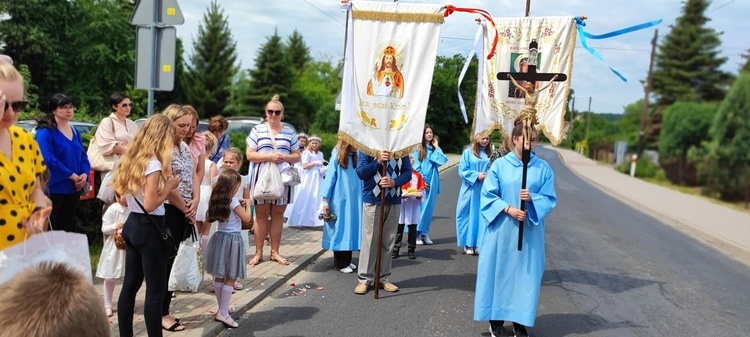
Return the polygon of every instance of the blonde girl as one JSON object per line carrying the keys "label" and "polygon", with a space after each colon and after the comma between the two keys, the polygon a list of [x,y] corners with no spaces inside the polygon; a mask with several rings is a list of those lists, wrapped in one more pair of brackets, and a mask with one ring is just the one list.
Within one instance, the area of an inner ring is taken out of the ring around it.
{"label": "blonde girl", "polygon": [[124,276],[125,268],[126,254],[125,250],[120,249],[116,246],[114,238],[116,233],[121,233],[130,212],[127,207],[127,202],[124,197],[117,195],[115,197],[116,202],[107,208],[102,218],[102,231],[105,236],[104,242],[96,271],[96,277],[104,279],[103,284],[103,295],[105,310],[107,317],[113,316],[112,303],[112,298],[116,281]]}
{"label": "blonde girl", "polygon": [[126,197],[130,213],[123,228],[123,236],[126,243],[126,258],[125,275],[118,303],[119,336],[133,336],[133,317],[136,294],[145,278],[146,284],[146,296],[144,304],[144,317],[148,336],[162,336],[161,304],[167,289],[167,260],[162,247],[160,227],[166,226],[164,202],[171,191],[177,187],[180,179],[171,175],[172,152],[176,129],[170,119],[161,114],[155,114],[148,119],[136,135],[133,141],[121,158],[113,179],[113,189],[118,194]]}
{"label": "blonde girl", "polygon": [[323,182],[325,175],[325,162],[323,153],[319,151],[321,140],[318,136],[314,135],[310,137],[307,147],[301,156],[301,164],[302,170],[300,171],[302,183],[298,185],[295,197],[305,202],[298,202],[288,206],[291,210],[288,215],[287,224],[291,227],[316,227],[323,226],[323,221],[318,218],[319,206],[322,199],[319,195],[320,187]]}
{"label": "blonde girl", "polygon": [[[200,239],[201,250],[205,252],[206,247],[209,237],[210,223],[205,221],[211,189],[212,183],[218,175],[218,169],[216,164],[208,158],[205,158],[202,165],[204,173],[200,182],[200,199],[196,213],[196,226]],[[213,152],[216,145],[216,137],[210,132],[203,133],[205,140],[205,152],[209,153]]]}
{"label": "blonde girl", "polygon": [[235,170],[226,168],[219,176],[212,190],[207,215],[207,221],[218,221],[217,231],[210,239],[205,261],[206,271],[214,277],[213,286],[219,309],[214,319],[231,328],[236,328],[239,324],[229,315],[229,304],[236,279],[241,278],[246,278],[245,255],[245,245],[241,235],[242,221],[251,221],[251,216],[242,206],[239,198],[235,195],[240,191],[242,180],[240,174]]}

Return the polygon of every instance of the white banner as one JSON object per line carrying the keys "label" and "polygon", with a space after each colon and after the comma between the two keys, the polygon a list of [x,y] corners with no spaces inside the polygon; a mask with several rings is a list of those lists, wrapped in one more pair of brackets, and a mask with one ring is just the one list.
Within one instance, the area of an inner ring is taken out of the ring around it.
{"label": "white banner", "polygon": [[[497,29],[498,41],[495,57],[487,60],[496,31],[490,27],[480,26],[484,36],[483,57],[479,58],[478,94],[472,135],[476,140],[486,136],[498,129],[508,140],[513,128],[513,122],[520,115],[525,103],[524,93],[508,80],[497,80],[497,72],[526,72],[529,61],[529,44],[533,38],[538,42],[537,73],[563,73],[567,75],[567,80],[563,82],[556,82],[538,94],[536,108],[538,121],[537,130],[544,133],[554,145],[559,144],[566,135],[565,115],[570,84],[576,37],[575,17],[522,17],[520,18],[494,18]],[[536,82],[536,88],[542,88],[550,82]]]}
{"label": "white banner", "polygon": [[440,32],[443,16],[444,6],[438,5],[384,2],[352,1],[341,6],[349,11],[344,69],[343,76],[339,136],[352,145],[373,157],[382,150],[390,150],[395,158],[406,156],[414,146],[421,144]]}

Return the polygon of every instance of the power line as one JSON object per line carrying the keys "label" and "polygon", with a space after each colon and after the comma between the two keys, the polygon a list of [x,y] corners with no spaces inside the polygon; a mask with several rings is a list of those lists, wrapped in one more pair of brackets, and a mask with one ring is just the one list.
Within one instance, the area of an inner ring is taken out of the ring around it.
{"label": "power line", "polygon": [[335,21],[343,26],[347,26],[342,22],[337,19],[326,12],[322,10],[307,0],[304,0],[307,4],[311,6],[317,10],[331,19]]}
{"label": "power line", "polygon": [[736,0],[730,0],[720,5],[709,12],[710,13],[712,13],[721,8],[730,4]]}

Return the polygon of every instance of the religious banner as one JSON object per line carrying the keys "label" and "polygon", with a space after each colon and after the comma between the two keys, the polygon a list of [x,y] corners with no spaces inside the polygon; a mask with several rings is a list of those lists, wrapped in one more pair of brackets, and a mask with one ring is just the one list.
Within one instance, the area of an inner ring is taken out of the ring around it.
{"label": "religious banner", "polygon": [[352,1],[341,5],[349,12],[347,26],[339,131],[339,136],[354,147],[371,156],[375,156],[382,150],[389,150],[395,158],[407,156],[413,147],[421,143],[436,56],[441,25],[444,21],[445,6],[439,5],[390,2]]}
{"label": "religious banner", "polygon": [[[473,139],[477,140],[489,135],[495,130],[500,130],[504,137],[509,138],[516,120],[530,103],[536,108],[537,130],[544,133],[555,146],[565,137],[566,129],[564,118],[566,111],[577,31],[574,17],[523,17],[521,18],[494,18],[496,30],[483,25],[479,28],[482,34],[483,45],[478,48],[480,53],[479,62],[478,88],[472,132]],[[513,73],[526,73],[531,65],[536,64],[536,73],[563,74],[568,78],[560,82],[557,77],[548,81],[537,81],[533,86],[525,81],[510,80]],[[493,43],[497,36],[497,46],[494,57],[487,59]],[[530,50],[531,40],[536,40],[537,50]],[[498,73],[510,73],[509,77],[498,78]]]}

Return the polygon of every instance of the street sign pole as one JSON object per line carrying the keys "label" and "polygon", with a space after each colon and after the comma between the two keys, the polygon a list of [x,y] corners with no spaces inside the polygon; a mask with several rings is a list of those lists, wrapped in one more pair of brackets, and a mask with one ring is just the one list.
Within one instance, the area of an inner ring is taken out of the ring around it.
{"label": "street sign pole", "polygon": [[152,47],[149,53],[150,54],[149,71],[150,76],[147,103],[147,117],[149,117],[153,114],[154,108],[154,90],[156,85],[157,67],[157,61],[156,53],[159,47],[157,37],[157,24],[159,21],[159,12],[161,0],[153,0],[153,10],[152,21],[150,25],[150,32],[152,44]]}

